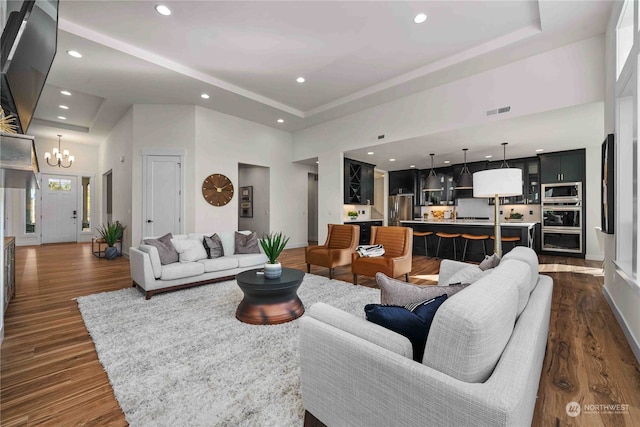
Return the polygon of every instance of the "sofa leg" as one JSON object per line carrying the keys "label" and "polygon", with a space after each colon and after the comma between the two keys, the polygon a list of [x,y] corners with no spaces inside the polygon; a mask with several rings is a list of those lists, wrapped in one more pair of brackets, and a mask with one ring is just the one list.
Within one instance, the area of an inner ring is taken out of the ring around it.
{"label": "sofa leg", "polygon": [[330,268],[329,271],[329,278],[332,279],[333,279],[333,268]]}
{"label": "sofa leg", "polygon": [[132,287],[136,288],[134,287],[136,287],[136,282],[134,281],[132,281]]}
{"label": "sofa leg", "polygon": [[409,275],[407,272],[405,275],[406,282],[409,282]]}
{"label": "sofa leg", "polygon": [[153,293],[149,291],[147,291],[146,294],[145,298],[146,300],[150,300],[150,299],[153,295]]}
{"label": "sofa leg", "polygon": [[354,274],[353,277],[353,281],[354,285],[357,285],[358,284],[357,279],[358,275],[357,277],[357,274]]}
{"label": "sofa leg", "polygon": [[307,273],[310,273],[310,264],[307,264]]}

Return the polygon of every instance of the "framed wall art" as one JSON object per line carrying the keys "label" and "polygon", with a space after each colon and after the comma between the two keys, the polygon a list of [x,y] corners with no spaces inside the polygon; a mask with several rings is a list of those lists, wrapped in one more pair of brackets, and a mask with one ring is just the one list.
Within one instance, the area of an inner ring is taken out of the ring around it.
{"label": "framed wall art", "polygon": [[253,218],[253,186],[245,186],[240,188],[240,192],[239,211],[239,217]]}

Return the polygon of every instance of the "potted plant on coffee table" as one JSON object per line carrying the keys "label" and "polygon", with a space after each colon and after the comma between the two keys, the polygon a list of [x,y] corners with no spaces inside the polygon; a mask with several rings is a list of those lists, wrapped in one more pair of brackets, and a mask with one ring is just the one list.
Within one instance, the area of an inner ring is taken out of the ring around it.
{"label": "potted plant on coffee table", "polygon": [[114,223],[107,222],[107,224],[96,227],[98,233],[102,239],[108,246],[105,250],[105,255],[106,259],[111,260],[115,259],[118,255],[118,249],[113,245],[117,242],[122,239],[123,234],[126,227],[117,221]]}
{"label": "potted plant on coffee table", "polygon": [[264,266],[264,277],[267,279],[275,279],[280,277],[282,273],[282,266],[277,260],[289,240],[290,239],[281,232],[276,233],[271,233],[259,240],[262,247],[269,261]]}

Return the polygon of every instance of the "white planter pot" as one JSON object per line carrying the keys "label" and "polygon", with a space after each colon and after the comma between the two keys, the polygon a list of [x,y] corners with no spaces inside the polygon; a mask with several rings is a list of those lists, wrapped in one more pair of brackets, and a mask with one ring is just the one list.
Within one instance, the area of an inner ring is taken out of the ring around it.
{"label": "white planter pot", "polygon": [[264,277],[267,279],[276,279],[280,277],[282,272],[282,267],[280,262],[274,264],[266,263],[264,265]]}

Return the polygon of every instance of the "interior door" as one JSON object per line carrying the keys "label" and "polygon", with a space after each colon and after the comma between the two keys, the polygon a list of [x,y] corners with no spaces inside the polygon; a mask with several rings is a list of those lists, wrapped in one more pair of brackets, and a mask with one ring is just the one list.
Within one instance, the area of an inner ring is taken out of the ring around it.
{"label": "interior door", "polygon": [[160,236],[170,232],[176,234],[181,234],[181,213],[182,209],[181,180],[181,169],[180,156],[160,155],[148,155],[146,159],[146,173],[144,186],[145,190],[145,205],[143,211],[143,237]]}
{"label": "interior door", "polygon": [[77,242],[77,236],[78,198],[77,177],[72,176],[43,174],[41,178],[42,210],[42,243]]}

